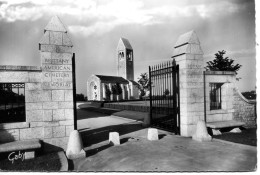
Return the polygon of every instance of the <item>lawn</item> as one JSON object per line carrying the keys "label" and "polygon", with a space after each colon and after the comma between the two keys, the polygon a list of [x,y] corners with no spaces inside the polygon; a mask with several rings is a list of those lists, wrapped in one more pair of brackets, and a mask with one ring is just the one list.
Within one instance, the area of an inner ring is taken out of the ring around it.
{"label": "lawn", "polygon": [[242,129],[242,132],[240,133],[232,133],[225,131],[223,131],[222,135],[213,136],[213,138],[219,139],[232,142],[248,145],[255,146],[257,146],[257,139],[256,128],[250,128],[248,129]]}

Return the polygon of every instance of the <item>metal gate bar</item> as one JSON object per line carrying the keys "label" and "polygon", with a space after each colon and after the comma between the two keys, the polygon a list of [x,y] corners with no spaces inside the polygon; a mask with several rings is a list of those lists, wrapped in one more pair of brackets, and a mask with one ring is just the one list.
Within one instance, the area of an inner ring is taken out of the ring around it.
{"label": "metal gate bar", "polygon": [[150,110],[151,126],[156,127],[171,131],[176,134],[180,134],[180,112],[179,103],[180,99],[179,92],[179,65],[176,65],[175,60],[153,66],[149,66],[149,70],[150,90]]}

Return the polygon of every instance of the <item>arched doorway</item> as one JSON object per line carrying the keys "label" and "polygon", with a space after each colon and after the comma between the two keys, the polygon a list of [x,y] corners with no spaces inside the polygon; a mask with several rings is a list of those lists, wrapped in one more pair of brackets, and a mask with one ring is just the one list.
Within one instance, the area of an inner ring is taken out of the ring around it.
{"label": "arched doorway", "polygon": [[90,100],[98,100],[98,87],[94,81],[93,80],[90,84]]}

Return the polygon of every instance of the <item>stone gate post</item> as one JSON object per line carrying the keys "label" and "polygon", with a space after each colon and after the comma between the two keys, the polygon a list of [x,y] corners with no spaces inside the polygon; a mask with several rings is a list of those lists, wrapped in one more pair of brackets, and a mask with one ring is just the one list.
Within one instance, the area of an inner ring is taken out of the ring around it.
{"label": "stone gate post", "polygon": [[184,34],[179,37],[175,45],[174,50],[173,58],[176,60],[176,64],[179,64],[180,96],[180,134],[183,136],[192,136],[196,128],[196,125],[199,120],[204,120],[204,97],[203,74],[203,52],[200,45],[199,39],[194,31],[189,32]]}
{"label": "stone gate post", "polygon": [[44,29],[44,34],[39,43],[39,47],[42,66],[42,91],[48,92],[51,96],[51,100],[49,102],[43,103],[44,115],[44,121],[48,122],[44,126],[44,142],[66,149],[67,144],[70,133],[74,128],[73,93],[72,65],[72,59],[73,55],[72,50],[72,43],[67,34],[67,30],[66,29],[58,17],[54,16]]}

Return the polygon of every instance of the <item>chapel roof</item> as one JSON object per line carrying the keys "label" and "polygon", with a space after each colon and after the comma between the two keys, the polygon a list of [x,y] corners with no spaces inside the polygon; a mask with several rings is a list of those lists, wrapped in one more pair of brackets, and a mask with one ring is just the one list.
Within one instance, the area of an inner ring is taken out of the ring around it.
{"label": "chapel roof", "polygon": [[102,81],[104,81],[114,83],[129,83],[127,80],[122,77],[117,76],[113,76],[99,75],[94,75],[96,76]]}

